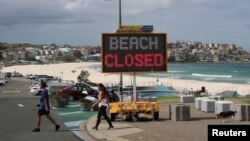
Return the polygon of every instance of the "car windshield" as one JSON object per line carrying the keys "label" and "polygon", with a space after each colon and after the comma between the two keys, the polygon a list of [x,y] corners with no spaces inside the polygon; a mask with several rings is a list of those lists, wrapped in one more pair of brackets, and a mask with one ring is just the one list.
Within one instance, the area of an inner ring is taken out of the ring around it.
{"label": "car windshield", "polygon": [[87,91],[91,89],[91,87],[84,83],[76,83],[75,86],[74,84],[72,88],[75,90],[79,90],[84,91],[82,90],[87,90]]}

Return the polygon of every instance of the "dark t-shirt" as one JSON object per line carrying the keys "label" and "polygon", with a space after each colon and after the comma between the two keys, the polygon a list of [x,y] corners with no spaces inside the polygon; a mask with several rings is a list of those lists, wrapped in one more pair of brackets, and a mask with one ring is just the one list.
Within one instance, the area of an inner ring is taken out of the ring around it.
{"label": "dark t-shirt", "polygon": [[45,104],[44,100],[47,99],[48,99],[47,105],[48,104],[47,106],[50,110],[49,103],[49,99],[48,90],[47,89],[43,89],[41,94],[40,101],[40,108],[41,110],[45,110]]}

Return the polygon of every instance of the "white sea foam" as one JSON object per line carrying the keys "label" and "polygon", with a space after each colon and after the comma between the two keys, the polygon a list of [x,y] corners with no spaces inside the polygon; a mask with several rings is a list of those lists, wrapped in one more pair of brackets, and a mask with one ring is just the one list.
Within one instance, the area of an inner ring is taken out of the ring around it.
{"label": "white sea foam", "polygon": [[183,71],[176,71],[172,70],[174,71],[167,71],[170,73],[174,73],[185,72]]}
{"label": "white sea foam", "polygon": [[233,76],[231,75],[210,75],[204,74],[192,73],[193,76],[208,77],[217,77],[226,78],[230,78]]}

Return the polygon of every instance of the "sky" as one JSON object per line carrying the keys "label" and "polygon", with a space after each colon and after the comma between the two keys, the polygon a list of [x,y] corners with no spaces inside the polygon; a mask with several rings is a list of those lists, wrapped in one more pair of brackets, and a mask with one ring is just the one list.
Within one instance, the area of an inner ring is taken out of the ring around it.
{"label": "sky", "polygon": [[[96,46],[101,44],[101,33],[106,32],[113,32],[117,29],[119,20],[118,7],[118,0],[0,0],[0,42],[47,44],[53,43],[58,44],[85,45],[89,45]],[[187,41],[200,41],[206,43],[214,42],[215,43],[222,43],[235,44],[242,47],[250,52],[250,0],[121,0],[122,4],[122,24],[127,25],[154,25],[154,32],[167,32],[168,36],[168,42],[180,40]]]}

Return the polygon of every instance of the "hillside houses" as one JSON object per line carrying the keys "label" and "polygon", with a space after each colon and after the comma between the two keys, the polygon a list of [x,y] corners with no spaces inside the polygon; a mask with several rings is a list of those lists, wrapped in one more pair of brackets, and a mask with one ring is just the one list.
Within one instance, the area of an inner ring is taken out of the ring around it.
{"label": "hillside houses", "polygon": [[62,45],[58,46],[54,44],[52,45],[45,45],[41,47],[38,48],[30,47],[10,48],[6,48],[2,50],[1,50],[0,54],[1,52],[2,61],[6,63],[15,63],[13,64],[19,63],[24,61],[35,61],[41,63],[47,63],[51,62],[58,61],[58,59],[65,57],[65,56],[72,57],[75,59],[87,61],[91,58],[93,61],[93,55],[95,60],[100,61],[100,47],[85,46],[77,47],[72,46],[68,45]]}
{"label": "hillside houses", "polygon": [[249,53],[242,48],[243,47],[238,47],[234,44],[230,45],[231,44],[221,44],[213,43],[205,44],[201,42],[179,41],[175,41],[177,42],[172,42],[168,44],[168,60],[171,62],[212,62],[229,61],[233,60],[234,61],[235,56],[244,54],[248,54]]}
{"label": "hillside houses", "polygon": [[[60,45],[52,44],[50,45],[45,45],[38,47],[25,46],[17,47],[10,47],[0,48],[0,62],[10,63],[14,63],[23,62],[23,60],[28,61],[34,61],[38,63],[48,63],[60,61],[66,62],[79,61],[101,61],[101,46],[92,47],[94,46],[82,46]],[[235,61],[250,61],[250,54],[241,47],[238,47],[234,44],[207,43],[186,41],[177,41],[168,43],[168,61],[171,62],[213,62],[230,61],[228,62]]]}

